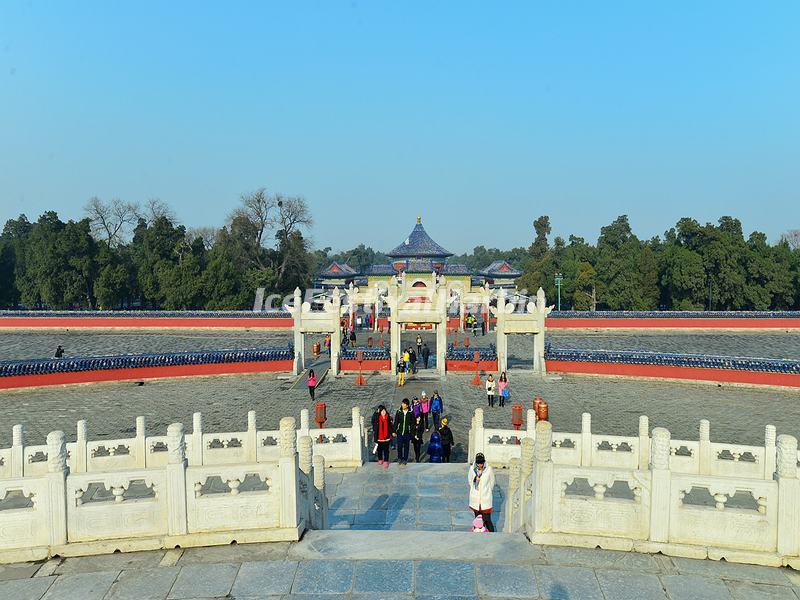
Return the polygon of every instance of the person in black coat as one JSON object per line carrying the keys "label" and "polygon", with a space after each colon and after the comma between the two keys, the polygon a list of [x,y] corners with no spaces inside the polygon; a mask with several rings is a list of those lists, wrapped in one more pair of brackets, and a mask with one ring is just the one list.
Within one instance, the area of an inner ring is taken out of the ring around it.
{"label": "person in black coat", "polygon": [[448,418],[443,418],[441,422],[442,425],[439,431],[441,441],[443,462],[448,463],[450,462],[451,451],[454,441],[452,430],[448,427]]}
{"label": "person in black coat", "polygon": [[409,349],[410,362],[412,370],[412,374],[417,372],[417,355],[412,346]]}
{"label": "person in black coat", "polygon": [[412,440],[415,455],[415,459],[417,463],[421,462],[421,449],[423,442],[423,438],[425,431],[424,423],[421,416],[416,416],[413,429]]}
{"label": "person in black coat", "polygon": [[430,350],[426,342],[422,347],[421,352],[424,368],[427,369],[429,364]]}

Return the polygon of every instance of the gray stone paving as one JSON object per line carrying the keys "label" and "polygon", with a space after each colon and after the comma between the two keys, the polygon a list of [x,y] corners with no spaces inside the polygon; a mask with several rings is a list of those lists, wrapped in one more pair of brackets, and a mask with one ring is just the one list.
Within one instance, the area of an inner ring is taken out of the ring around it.
{"label": "gray stone paving", "polygon": [[[629,600],[800,599],[796,573],[782,569],[644,555],[651,568],[642,570],[641,563],[618,561],[619,552],[583,548],[581,554],[560,552],[561,548],[532,546],[521,535],[404,531],[326,531],[307,533],[301,542],[286,544],[258,544],[184,550],[175,566],[150,567],[150,552],[146,560],[130,559],[126,569],[94,570],[95,556],[62,559],[56,576],[32,577],[20,568],[13,570],[20,578],[0,582],[0,598],[27,600],[55,599],[152,600],[203,598],[232,598],[240,600],[271,598],[328,598],[332,600],[343,598],[426,598],[468,598],[488,600],[515,598]],[[209,561],[191,561],[190,554],[212,553]],[[278,551],[263,552],[264,546],[275,546]],[[748,578],[755,568],[757,579]],[[255,560],[243,560],[249,552]],[[41,568],[40,562],[29,566]],[[366,555],[371,547],[374,556]]]}

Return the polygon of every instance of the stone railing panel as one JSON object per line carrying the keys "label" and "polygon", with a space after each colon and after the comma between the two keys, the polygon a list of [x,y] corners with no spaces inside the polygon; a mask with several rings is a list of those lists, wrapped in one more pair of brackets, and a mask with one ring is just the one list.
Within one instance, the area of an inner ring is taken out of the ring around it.
{"label": "stone railing panel", "polygon": [[167,531],[168,502],[165,470],[160,469],[146,469],[107,473],[88,473],[67,476],[67,533],[69,542],[86,542],[113,539],[149,537],[165,535]]}
{"label": "stone railing panel", "polygon": [[50,542],[51,520],[50,509],[51,499],[47,476],[4,479],[0,481],[0,556],[5,552],[24,549],[47,548]]}
{"label": "stone railing panel", "polygon": [[761,552],[775,552],[777,548],[778,514],[778,483],[773,481],[727,477],[673,474],[669,535],[671,543],[718,547]]}
{"label": "stone railing panel", "polygon": [[224,530],[267,529],[280,527],[281,496],[279,466],[275,464],[262,464],[232,465],[222,467],[218,465],[193,467],[186,468],[187,527],[188,533],[209,532]]}
{"label": "stone railing panel", "polygon": [[634,469],[638,468],[638,455],[639,441],[638,437],[633,437],[593,434],[591,438],[592,448],[592,466],[614,468],[623,468]]}

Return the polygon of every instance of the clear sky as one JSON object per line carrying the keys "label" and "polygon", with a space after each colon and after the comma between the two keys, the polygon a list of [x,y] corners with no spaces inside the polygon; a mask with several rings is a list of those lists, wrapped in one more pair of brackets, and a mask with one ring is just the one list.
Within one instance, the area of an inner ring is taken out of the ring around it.
{"label": "clear sky", "polygon": [[714,222],[722,213],[741,217],[745,230],[760,229],[773,241],[788,228],[800,228],[800,2],[705,1],[701,2],[258,2],[50,2],[6,0],[0,3],[0,221],[24,212],[33,220],[47,208],[76,219],[90,196],[138,201],[157,196],[172,205],[186,226],[221,225],[242,192],[258,188],[307,197],[317,222],[310,233],[317,247],[349,248],[362,241],[384,251],[403,241],[420,212],[429,234],[456,253],[479,245],[509,247],[531,242],[533,218],[548,213],[555,234],[576,233],[594,241],[603,225],[626,212],[640,238],[660,234],[683,215]]}

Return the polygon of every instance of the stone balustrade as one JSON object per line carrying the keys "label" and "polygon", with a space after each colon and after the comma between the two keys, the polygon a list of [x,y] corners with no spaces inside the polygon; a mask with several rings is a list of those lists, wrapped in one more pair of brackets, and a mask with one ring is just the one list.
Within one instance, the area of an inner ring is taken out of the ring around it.
{"label": "stone balustrade", "polygon": [[[191,461],[192,437],[200,431],[186,436],[182,423],[171,424],[162,440],[166,448],[152,464],[141,448],[149,448],[145,435],[135,437],[129,454],[105,454],[108,464],[92,460],[84,421],[79,427],[80,442],[69,447],[61,430],[50,433],[42,451],[45,457],[33,472],[5,474],[0,478],[0,563],[39,560],[55,555],[66,556],[219,544],[298,540],[306,528],[324,528],[327,522],[325,492],[325,457],[313,454],[314,444],[307,432],[296,428],[294,417],[281,419],[274,461],[257,462],[254,447],[233,453],[237,461],[196,463]],[[19,443],[11,449],[24,457],[28,450]],[[21,441],[21,429],[15,428],[16,441]],[[248,430],[252,439],[258,438],[254,428]],[[19,470],[18,457],[12,461],[15,470]],[[143,418],[137,424],[143,434]],[[107,443],[106,448],[120,448]]]}
{"label": "stone balustrade", "polygon": [[[145,416],[136,418],[135,438],[90,440],[86,420],[77,422],[76,442],[67,442],[67,463],[72,474],[164,467],[168,462],[169,444],[168,435],[147,435]],[[186,457],[190,466],[277,462],[279,455],[279,430],[257,430],[255,410],[247,413],[247,427],[246,431],[213,433],[204,431],[202,413],[193,413],[192,431],[185,436]],[[355,406],[352,411],[352,424],[348,427],[319,429],[309,427],[308,409],[301,410],[297,439],[307,436],[312,437],[314,453],[322,456],[329,467],[359,467],[367,455],[367,438],[359,408]],[[0,449],[0,480],[7,478],[42,476],[47,473],[48,449],[46,445],[25,445],[23,425],[15,425],[12,430],[12,447]]]}
{"label": "stone balustrade", "polygon": [[[752,447],[708,443],[708,422],[701,424],[701,439],[696,444],[697,461],[690,467],[676,459],[675,449],[688,443],[672,440],[668,430],[656,427],[648,439],[647,462],[639,466],[629,459],[628,464],[561,464],[550,422],[537,422],[534,437],[521,440],[519,457],[512,458],[505,531],[524,531],[532,543],[590,547],[643,552],[767,565],[800,567],[800,485],[796,437],[782,435],[775,440],[774,428],[767,429],[767,446],[755,449],[759,467],[753,468],[741,460],[742,452],[753,453]],[[739,458],[719,458],[720,449]],[[769,452],[774,460],[764,460]]]}
{"label": "stone balustrade", "polygon": [[[710,423],[703,419],[699,425],[699,439],[691,441],[683,440],[670,440],[670,470],[678,473],[772,479],[776,462],[776,431],[773,425],[765,426],[765,441],[763,446],[751,446],[732,443],[712,442],[710,438]],[[652,440],[649,429],[649,419],[645,416],[639,417],[639,436],[622,436],[592,433],[590,413],[583,413],[581,431],[577,433],[551,432],[552,460],[559,465],[632,469],[646,469],[649,463]],[[527,410],[525,431],[490,429],[484,427],[483,409],[476,409],[472,421],[469,456],[473,457],[478,452],[482,452],[490,463],[497,467],[510,468],[512,458],[521,458],[522,442],[526,437],[535,440],[535,412],[531,409]]]}

